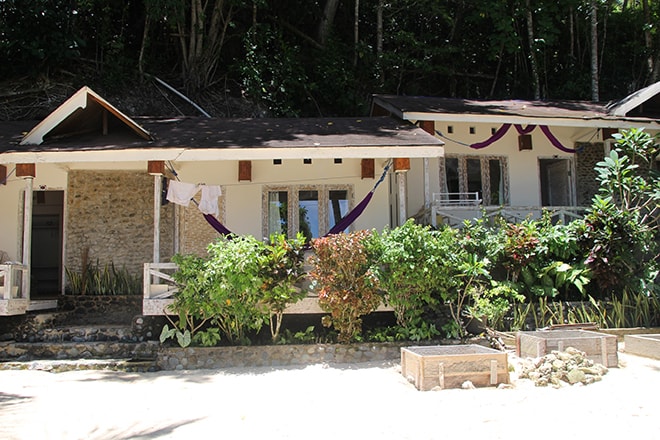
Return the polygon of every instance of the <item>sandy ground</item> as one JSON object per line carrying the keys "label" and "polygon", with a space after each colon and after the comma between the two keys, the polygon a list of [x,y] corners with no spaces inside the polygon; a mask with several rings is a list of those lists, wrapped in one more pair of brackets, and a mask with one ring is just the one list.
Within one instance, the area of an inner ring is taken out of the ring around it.
{"label": "sandy ground", "polygon": [[[104,371],[80,371],[54,374],[42,371],[0,371],[0,439],[257,439],[465,439],[660,439],[660,361],[619,352],[620,368],[612,368],[601,382],[586,386],[560,388],[538,388],[512,374],[513,388],[457,389],[421,392],[403,378],[398,363],[339,365],[315,365],[297,368],[258,368],[148,373],[123,373]],[[515,365],[518,360],[509,354],[510,362]]]}

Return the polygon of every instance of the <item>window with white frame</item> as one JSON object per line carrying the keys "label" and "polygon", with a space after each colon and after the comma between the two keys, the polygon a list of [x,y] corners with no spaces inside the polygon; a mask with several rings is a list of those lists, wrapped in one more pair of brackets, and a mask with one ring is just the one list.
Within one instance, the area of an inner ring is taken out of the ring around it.
{"label": "window with white frame", "polygon": [[289,237],[294,237],[298,232],[302,232],[307,241],[323,235],[342,218],[348,213],[352,205],[353,197],[353,190],[351,185],[298,185],[294,186],[271,186],[264,188],[263,197],[263,232],[265,237],[275,234],[285,234]]}
{"label": "window with white frame", "polygon": [[456,155],[446,155],[440,162],[440,189],[442,193],[447,193],[450,200],[454,198],[458,200],[462,194],[471,193],[478,193],[478,197],[484,205],[505,205],[509,204],[508,171],[506,156],[478,156]]}

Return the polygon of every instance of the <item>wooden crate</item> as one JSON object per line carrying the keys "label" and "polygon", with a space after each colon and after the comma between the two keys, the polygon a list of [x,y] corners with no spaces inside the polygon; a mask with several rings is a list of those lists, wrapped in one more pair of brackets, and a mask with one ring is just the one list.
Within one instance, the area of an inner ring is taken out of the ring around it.
{"label": "wooden crate", "polygon": [[634,335],[624,335],[625,351],[627,353],[648,357],[656,359],[660,359],[660,334],[638,334]]}
{"label": "wooden crate", "polygon": [[460,388],[465,381],[471,381],[473,385],[477,387],[509,383],[509,378],[507,353],[478,345],[454,345],[452,346],[420,346],[401,348],[401,367],[402,375],[420,390],[427,391],[437,387],[441,389],[450,388]]}
{"label": "wooden crate", "polygon": [[547,331],[538,331],[518,332],[516,336],[516,352],[519,357],[540,357],[555,351],[563,351],[569,347],[585,352],[588,358],[607,367],[618,367],[617,342],[616,336],[587,330],[549,330]]}

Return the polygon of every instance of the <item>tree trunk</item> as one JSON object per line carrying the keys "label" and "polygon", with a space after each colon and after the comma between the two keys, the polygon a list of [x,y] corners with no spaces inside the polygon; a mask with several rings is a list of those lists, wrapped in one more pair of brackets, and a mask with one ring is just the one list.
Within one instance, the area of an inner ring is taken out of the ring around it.
{"label": "tree trunk", "polygon": [[532,72],[533,85],[534,91],[534,99],[539,101],[540,97],[540,82],[537,63],[536,59],[535,48],[535,44],[533,24],[533,18],[530,0],[526,0],[526,14],[527,22],[528,38],[530,54],[529,58]]}
{"label": "tree trunk", "polygon": [[317,41],[323,46],[326,42],[329,34],[333,24],[339,2],[339,0],[326,0],[322,18],[321,19],[318,28],[317,37]]}
{"label": "tree trunk", "polygon": [[651,31],[653,25],[651,21],[651,15],[648,0],[643,0],[642,2],[644,17],[644,36],[645,46],[648,56],[647,60],[648,74],[649,78],[653,77],[654,69],[654,64],[653,43]]}
{"label": "tree trunk", "polygon": [[597,102],[600,100],[599,95],[599,83],[598,60],[598,36],[597,23],[598,25],[597,16],[597,0],[591,0],[590,10],[591,20],[591,83],[592,101]]}
{"label": "tree trunk", "polygon": [[359,47],[358,49],[359,41],[359,14],[360,2],[359,0],[355,0],[354,13],[354,52],[353,67],[357,67],[358,59],[358,55]]}
{"label": "tree trunk", "polygon": [[377,66],[377,72],[379,79],[379,84],[381,87],[384,83],[384,73],[382,65],[383,43],[383,18],[384,0],[378,0],[376,11],[377,15],[376,20],[377,27],[376,32],[376,44]]}

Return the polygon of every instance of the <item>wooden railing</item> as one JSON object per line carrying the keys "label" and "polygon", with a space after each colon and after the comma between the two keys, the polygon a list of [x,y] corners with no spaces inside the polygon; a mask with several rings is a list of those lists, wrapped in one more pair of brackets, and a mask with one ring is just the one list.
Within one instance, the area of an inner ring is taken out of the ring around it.
{"label": "wooden railing", "polygon": [[162,315],[167,314],[166,310],[173,301],[174,294],[178,291],[178,289],[172,275],[179,267],[174,263],[145,263],[143,274],[143,315]]}
{"label": "wooden railing", "polygon": [[0,315],[14,315],[26,313],[29,303],[29,292],[24,292],[25,281],[29,275],[27,266],[20,264],[0,264]]}

